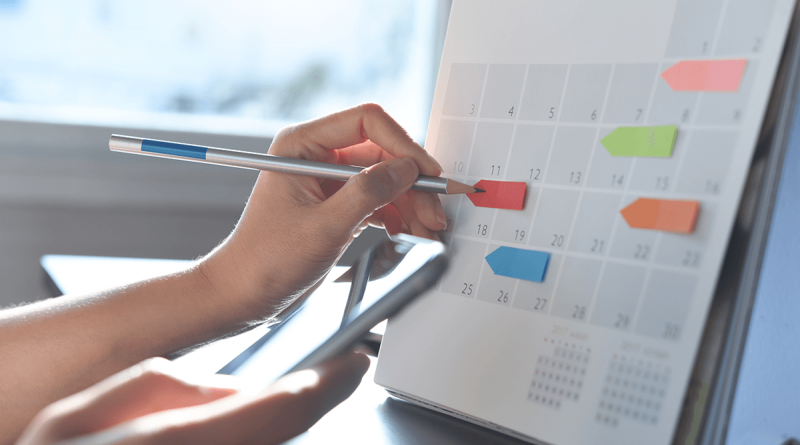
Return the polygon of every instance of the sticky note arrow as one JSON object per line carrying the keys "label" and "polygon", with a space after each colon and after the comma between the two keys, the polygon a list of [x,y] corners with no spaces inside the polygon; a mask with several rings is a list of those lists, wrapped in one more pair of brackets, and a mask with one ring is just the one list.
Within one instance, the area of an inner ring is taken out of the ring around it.
{"label": "sticky note arrow", "polygon": [[495,275],[537,282],[541,282],[544,280],[550,258],[550,254],[545,252],[501,246],[485,257],[487,262]]}
{"label": "sticky note arrow", "polygon": [[663,72],[661,76],[674,91],[733,92],[738,91],[747,62],[747,59],[736,59],[732,60],[718,60],[680,61]]}
{"label": "sticky note arrow", "polygon": [[524,208],[525,196],[527,186],[525,182],[512,182],[485,180],[481,180],[473,186],[486,192],[466,194],[475,206],[480,207],[515,210],[521,210]]}
{"label": "sticky note arrow", "polygon": [[635,228],[655,230],[677,233],[690,234],[694,231],[701,204],[696,201],[672,200],[640,198],[623,209],[620,212],[630,227]]}
{"label": "sticky note arrow", "polygon": [[673,125],[666,125],[662,126],[634,127],[618,127],[600,141],[612,156],[645,157],[670,157],[676,140],[677,126]]}

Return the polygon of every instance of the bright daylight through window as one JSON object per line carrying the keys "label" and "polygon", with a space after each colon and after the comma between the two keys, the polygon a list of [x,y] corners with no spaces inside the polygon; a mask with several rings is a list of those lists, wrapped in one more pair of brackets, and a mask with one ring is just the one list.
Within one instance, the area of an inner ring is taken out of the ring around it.
{"label": "bright daylight through window", "polygon": [[65,3],[42,0],[0,0],[0,119],[262,135],[268,135],[283,125],[320,116],[364,101],[379,102],[419,140],[424,136],[433,84],[436,2],[421,0],[361,0],[225,1],[203,0],[114,2],[107,0],[73,0]]}

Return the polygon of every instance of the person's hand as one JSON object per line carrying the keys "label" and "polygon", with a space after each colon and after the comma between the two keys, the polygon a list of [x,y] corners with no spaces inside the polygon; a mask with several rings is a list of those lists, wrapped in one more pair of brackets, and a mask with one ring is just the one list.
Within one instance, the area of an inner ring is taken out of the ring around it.
{"label": "person's hand", "polygon": [[242,320],[271,316],[314,286],[322,279],[352,240],[368,224],[385,227],[390,234],[401,232],[428,238],[437,238],[436,232],[445,228],[446,220],[438,195],[409,191],[419,174],[438,176],[442,173],[440,165],[417,144],[412,141],[404,130],[377,105],[367,104],[319,119],[284,129],[277,134],[269,151],[273,155],[326,162],[370,167],[345,183],[308,177],[266,172],[260,174],[244,213],[231,236],[203,261],[201,268],[227,309],[241,302]]}
{"label": "person's hand", "polygon": [[234,377],[216,375],[201,379],[187,377],[176,365],[164,359],[150,359],[121,372],[83,391],[51,404],[36,416],[20,439],[17,445],[68,444],[98,445],[103,444],[185,443],[204,444],[258,443],[263,444],[280,443],[308,429],[327,412],[344,400],[355,390],[369,365],[369,359],[362,354],[351,353],[331,359],[317,367],[286,375],[260,393],[249,393],[238,387]]}

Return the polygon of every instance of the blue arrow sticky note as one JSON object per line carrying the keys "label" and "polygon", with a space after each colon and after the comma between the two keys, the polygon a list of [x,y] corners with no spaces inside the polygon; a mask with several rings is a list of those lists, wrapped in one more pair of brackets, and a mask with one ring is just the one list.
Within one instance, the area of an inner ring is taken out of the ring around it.
{"label": "blue arrow sticky note", "polygon": [[489,254],[485,258],[495,275],[503,276],[537,282],[541,282],[544,280],[550,258],[550,254],[545,252],[501,246]]}

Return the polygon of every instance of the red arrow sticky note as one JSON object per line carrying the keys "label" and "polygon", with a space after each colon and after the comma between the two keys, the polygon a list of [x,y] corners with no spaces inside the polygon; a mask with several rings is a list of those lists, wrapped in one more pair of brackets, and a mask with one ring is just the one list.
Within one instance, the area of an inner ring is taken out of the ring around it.
{"label": "red arrow sticky note", "polygon": [[475,206],[480,207],[515,210],[522,210],[524,206],[526,190],[527,187],[525,182],[510,182],[486,180],[482,180],[473,185],[475,187],[484,190],[484,193],[476,193],[466,194]]}
{"label": "red arrow sticky note", "polygon": [[690,234],[694,231],[700,207],[699,202],[695,201],[669,200],[640,198],[623,209],[620,212],[630,227],[686,234]]}
{"label": "red arrow sticky note", "polygon": [[661,75],[673,91],[735,92],[738,90],[747,63],[747,59],[736,59],[732,60],[680,61],[663,72]]}

